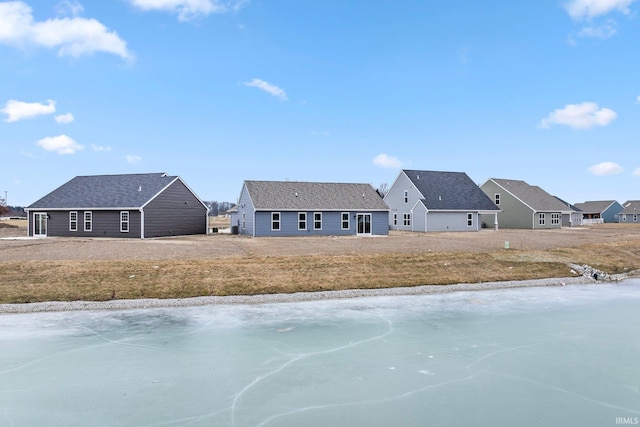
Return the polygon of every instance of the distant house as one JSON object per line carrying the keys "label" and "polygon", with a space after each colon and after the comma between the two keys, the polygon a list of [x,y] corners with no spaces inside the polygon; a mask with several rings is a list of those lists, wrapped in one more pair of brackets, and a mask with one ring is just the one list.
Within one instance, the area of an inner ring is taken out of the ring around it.
{"label": "distant house", "polygon": [[570,214],[572,210],[567,205],[537,186],[532,186],[520,180],[490,178],[480,187],[485,194],[490,197],[501,210],[497,216],[501,228],[518,229],[545,229],[562,228],[562,214]]}
{"label": "distant house", "polygon": [[561,222],[563,227],[568,227],[581,226],[583,223],[583,215],[582,211],[575,206],[561,199],[556,196],[554,197],[567,206],[568,210],[562,213]]}
{"label": "distant house", "polygon": [[612,223],[619,222],[619,218],[618,214],[623,210],[623,206],[615,200],[606,200],[604,201],[587,201],[583,203],[576,203],[575,206],[582,211],[584,224],[605,223]]}
{"label": "distant house", "polygon": [[479,219],[480,214],[493,215],[488,225],[498,227],[494,217],[500,210],[484,192],[463,172],[449,172],[414,170],[402,170],[383,199],[390,208],[389,217],[389,227],[393,230],[399,230],[425,232],[444,231],[477,231],[483,226]]}
{"label": "distant house", "polygon": [[183,181],[180,177],[168,175],[164,173],[80,176],[74,178],[37,201],[24,210],[28,212],[28,236],[120,237],[127,238],[141,238],[195,234],[207,234],[207,207]]}
{"label": "distant house", "polygon": [[232,229],[236,227],[239,234],[256,237],[263,236],[280,236],[357,235],[361,236],[376,235],[388,235],[388,207],[370,184],[279,181],[245,181],[242,187],[236,211],[231,213],[231,221]]}
{"label": "distant house", "polygon": [[626,202],[622,205],[623,209],[618,214],[621,223],[640,223],[640,200],[631,200]]}

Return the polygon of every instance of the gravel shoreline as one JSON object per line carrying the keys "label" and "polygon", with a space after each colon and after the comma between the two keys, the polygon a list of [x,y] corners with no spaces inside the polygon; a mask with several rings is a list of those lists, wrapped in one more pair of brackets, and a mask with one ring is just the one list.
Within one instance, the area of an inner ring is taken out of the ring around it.
{"label": "gravel shoreline", "polygon": [[247,296],[213,296],[173,299],[136,299],[132,300],[48,302],[13,304],[0,304],[0,314],[13,314],[43,312],[99,310],[117,310],[180,307],[201,306],[229,304],[265,304],[340,299],[382,296],[395,296],[433,294],[463,291],[476,291],[500,289],[530,287],[560,286],[593,283],[600,283],[590,278],[580,276],[575,277],[512,281],[455,284],[451,285],[427,285],[423,286],[371,289],[361,289],[334,291],[304,292],[287,294],[267,294]]}

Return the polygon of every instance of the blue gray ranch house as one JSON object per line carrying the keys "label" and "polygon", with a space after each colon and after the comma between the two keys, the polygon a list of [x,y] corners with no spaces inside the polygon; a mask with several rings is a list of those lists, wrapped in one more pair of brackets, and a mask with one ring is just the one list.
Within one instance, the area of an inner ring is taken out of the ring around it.
{"label": "blue gray ranch house", "polygon": [[40,199],[25,209],[28,214],[28,236],[120,237],[125,238],[140,238],[197,234],[206,234],[208,208],[179,176],[168,176],[164,173],[80,176],[74,178]]}
{"label": "blue gray ranch house", "polygon": [[[402,170],[383,199],[390,208],[389,227],[393,230],[400,230],[422,232],[457,231],[457,232],[478,231],[482,226],[479,219],[480,215],[496,215],[500,210],[482,190],[463,172],[451,172],[416,170]],[[497,222],[491,217],[491,226],[497,227]]]}
{"label": "blue gray ranch house", "polygon": [[361,236],[388,235],[388,207],[377,192],[369,184],[280,181],[258,181],[248,180],[243,183],[237,206],[237,211],[231,213],[231,227],[237,227],[239,234],[256,237],[263,236],[325,236],[356,235]]}

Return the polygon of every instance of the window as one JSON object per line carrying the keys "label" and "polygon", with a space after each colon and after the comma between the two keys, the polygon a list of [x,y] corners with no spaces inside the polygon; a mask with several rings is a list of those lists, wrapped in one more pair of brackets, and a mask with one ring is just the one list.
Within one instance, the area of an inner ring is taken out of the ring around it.
{"label": "window", "polygon": [[560,214],[558,213],[552,213],[551,218],[551,224],[556,224],[554,225],[560,224]]}
{"label": "window", "polygon": [[72,211],[70,212],[69,213],[69,230],[72,231],[77,231],[78,221],[77,211]]}
{"label": "window", "polygon": [[278,212],[272,212],[271,215],[271,227],[272,231],[279,231],[280,229],[280,213]]}
{"label": "window", "polygon": [[498,193],[497,192],[494,196],[494,201],[495,205],[500,205],[500,194]]}
{"label": "window", "polygon": [[129,232],[129,212],[127,211],[121,211],[120,214],[120,231],[123,232]]}
{"label": "window", "polygon": [[315,212],[314,215],[314,229],[317,230],[321,230],[322,228],[322,213],[320,212]]}
{"label": "window", "polygon": [[637,214],[633,214],[633,222],[637,222]]}
{"label": "window", "polygon": [[539,225],[545,225],[545,214],[543,213],[539,213]]}
{"label": "window", "polygon": [[341,215],[342,220],[341,221],[341,228],[342,230],[346,230],[350,229],[350,213],[348,212],[343,212]]}
{"label": "window", "polygon": [[84,212],[84,231],[92,231],[92,213],[91,211],[88,211]]}
{"label": "window", "polygon": [[407,213],[403,214],[403,225],[406,226],[410,226],[411,224],[411,215],[410,213]]}
{"label": "window", "polygon": [[244,230],[246,227],[246,214],[244,211],[242,214],[242,229]]}
{"label": "window", "polygon": [[473,213],[467,213],[467,226],[469,227],[473,227]]}
{"label": "window", "polygon": [[396,226],[397,226],[398,222],[398,217],[397,213],[393,213],[393,225]]}
{"label": "window", "polygon": [[404,193],[404,203],[407,204],[408,202],[408,190],[405,190]]}
{"label": "window", "polygon": [[307,213],[305,212],[299,212],[298,215],[298,230],[306,230],[307,228]]}
{"label": "window", "polygon": [[626,222],[626,214],[622,214],[621,217],[622,217],[622,221],[625,222]]}

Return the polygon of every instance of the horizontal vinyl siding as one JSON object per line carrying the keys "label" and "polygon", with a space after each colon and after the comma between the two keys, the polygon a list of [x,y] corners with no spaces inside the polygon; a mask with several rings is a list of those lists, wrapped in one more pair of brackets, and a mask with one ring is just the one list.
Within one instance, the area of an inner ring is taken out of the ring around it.
{"label": "horizontal vinyl siding", "polygon": [[179,179],[175,182],[144,207],[144,224],[145,228],[144,237],[155,237],[177,235],[205,234],[207,225],[207,209]]}
{"label": "horizontal vinyl siding", "polygon": [[[533,211],[510,193],[497,185],[491,181],[487,181],[481,188],[490,199],[495,202],[495,194],[500,193],[500,203],[498,206],[502,211],[498,213],[498,222],[499,228],[514,229],[530,229],[534,228],[533,219]],[[493,214],[488,221],[488,215],[482,215],[481,221],[489,224],[489,220],[493,225]]]}
{"label": "horizontal vinyl siding", "polygon": [[[339,211],[280,211],[280,230],[276,231],[271,231],[271,225],[272,211],[258,211],[255,215],[256,236],[328,236],[355,235],[357,225],[355,216],[360,213],[372,213],[372,234],[379,235],[388,235],[388,214],[386,211],[382,212]],[[306,212],[307,216],[306,230],[298,230],[298,216],[299,212]],[[314,213],[322,212],[322,230],[314,230]],[[349,212],[349,230],[342,230],[342,212]]]}
{"label": "horizontal vinyl siding", "polygon": [[[243,185],[237,207],[238,205],[237,223],[231,225],[238,225],[238,233],[244,235],[253,236],[255,227],[254,220],[254,215],[255,211],[250,197],[245,185]],[[243,228],[243,213],[245,219]]]}
{"label": "horizontal vinyl siding", "polygon": [[[37,211],[40,212],[47,212],[49,216],[47,223],[47,236],[54,237],[105,237],[140,238],[140,220],[141,216],[139,211],[129,211],[129,232],[120,232],[120,214],[121,210],[112,211],[96,210],[74,210],[77,214],[78,224],[77,231],[70,231],[69,226],[69,211]],[[84,212],[92,212],[92,231],[84,231]],[[30,235],[33,235],[33,212],[29,212]]]}
{"label": "horizontal vinyl siding", "polygon": [[[434,232],[455,231],[457,232],[478,231],[478,214],[473,212],[429,212],[427,215],[427,226],[429,232]],[[471,227],[467,226],[467,213],[472,213],[473,217],[473,226]]]}
{"label": "horizontal vinyl siding", "polygon": [[[400,173],[400,174],[385,196],[384,201],[389,207],[388,224],[391,229],[396,230],[412,231],[412,227],[403,225],[404,213],[410,214],[412,209],[421,197],[422,197],[419,192],[404,173]],[[408,191],[408,203],[404,203],[404,190]],[[393,214],[396,213],[398,219],[396,227],[393,224]]]}

